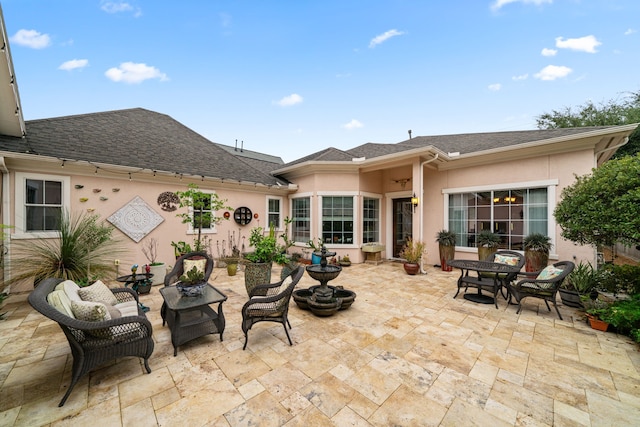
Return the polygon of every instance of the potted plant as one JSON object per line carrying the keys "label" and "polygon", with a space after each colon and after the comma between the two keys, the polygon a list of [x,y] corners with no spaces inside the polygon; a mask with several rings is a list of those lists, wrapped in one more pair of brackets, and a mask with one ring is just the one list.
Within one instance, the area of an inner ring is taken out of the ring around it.
{"label": "potted plant", "polygon": [[70,214],[66,211],[61,211],[58,219],[59,229],[57,238],[44,238],[21,240],[14,241],[11,255],[12,275],[8,284],[19,282],[29,279],[33,280],[35,286],[46,278],[59,278],[76,282],[90,281],[96,278],[114,277],[116,273],[115,260],[125,253],[121,240],[112,236],[114,228],[109,224],[99,220],[99,216],[86,214]]}
{"label": "potted plant", "polygon": [[201,295],[207,283],[204,279],[204,271],[199,269],[195,266],[191,269],[180,276],[178,281],[176,284],[176,288],[180,291],[183,296],[192,297]]}
{"label": "potted plant", "polygon": [[315,252],[319,252],[321,251],[323,246],[323,242],[321,238],[318,237],[315,242],[312,238],[307,242],[307,246],[312,249],[311,250],[311,264],[320,264],[321,260],[321,259],[320,255],[316,255]]}
{"label": "potted plant", "polygon": [[202,192],[196,184],[190,183],[186,191],[177,191],[176,194],[180,200],[179,207],[187,207],[189,211],[177,214],[182,220],[182,224],[190,224],[193,230],[198,232],[194,241],[193,250],[197,252],[202,251],[207,251],[209,244],[208,238],[202,238],[202,228],[212,228],[215,224],[219,224],[223,220],[228,220],[229,218],[222,216],[217,216],[213,213],[223,209],[230,210],[234,209],[226,205],[227,199],[221,199],[217,193],[208,193]]}
{"label": "potted plant", "polygon": [[245,285],[248,295],[254,287],[260,284],[266,284],[270,283],[271,277],[271,268],[274,261],[281,264],[286,262],[286,255],[282,252],[281,248],[277,243],[274,226],[272,225],[266,235],[261,227],[256,227],[251,230],[249,242],[254,251],[244,254],[245,261],[249,261],[245,265]]}
{"label": "potted plant", "polygon": [[604,301],[597,297],[594,299],[584,298],[584,304],[586,308],[587,318],[590,325],[594,329],[602,331],[607,331],[609,324],[608,322],[604,321],[601,317],[607,310],[610,304],[608,302]]}
{"label": "potted plant", "polygon": [[541,233],[532,233],[527,236],[523,240],[525,259],[525,272],[533,272],[540,271],[546,267],[548,263],[550,249],[552,248],[551,238]]}
{"label": "potted plant", "polygon": [[560,296],[563,304],[567,306],[578,308],[583,308],[581,296],[588,295],[594,289],[597,284],[597,270],[589,263],[580,262],[563,282],[559,289]]}
{"label": "potted plant", "polygon": [[158,246],[158,242],[156,238],[151,238],[146,241],[146,246],[143,244],[142,251],[148,261],[149,270],[150,274],[153,274],[152,281],[152,285],[159,285],[164,283],[164,278],[166,274],[166,264],[157,260]]}
{"label": "potted plant", "polygon": [[498,250],[498,247],[501,240],[499,235],[495,233],[490,230],[482,230],[477,236],[476,241],[478,253],[478,259],[482,261],[487,259]]}
{"label": "potted plant", "polygon": [[448,261],[454,259],[455,255],[455,247],[457,239],[457,235],[454,231],[444,230],[444,229],[437,232],[436,239],[439,245],[439,254],[442,271],[452,271],[452,267],[448,265]]}
{"label": "potted plant", "polygon": [[635,342],[640,342],[640,294],[634,294],[629,298],[615,301],[607,307],[602,310],[599,314],[601,320],[608,323],[615,328],[616,332],[622,334],[630,336]]}
{"label": "potted plant", "polygon": [[180,256],[181,256],[194,251],[192,249],[190,245],[190,244],[187,243],[183,241],[173,242],[172,240],[171,245],[174,249],[174,253],[177,260]]}
{"label": "potted plant", "polygon": [[339,261],[339,265],[344,267],[346,266],[350,266],[351,264],[351,262],[348,254],[345,254]]}
{"label": "potted plant", "polygon": [[425,244],[419,240],[415,240],[410,237],[407,240],[400,253],[400,255],[405,261],[403,265],[406,272],[410,275],[414,275],[418,273],[420,269],[420,262],[424,253],[425,249]]}

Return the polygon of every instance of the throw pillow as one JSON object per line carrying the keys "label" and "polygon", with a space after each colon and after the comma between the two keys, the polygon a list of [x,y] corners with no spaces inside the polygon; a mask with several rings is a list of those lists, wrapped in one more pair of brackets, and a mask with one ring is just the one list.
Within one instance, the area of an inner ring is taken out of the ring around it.
{"label": "throw pillow", "polygon": [[85,321],[96,322],[111,320],[109,312],[104,304],[99,302],[83,301],[71,301],[71,308],[76,319]]}
{"label": "throw pillow", "polygon": [[71,306],[71,302],[63,288],[52,292],[47,296],[47,302],[52,306],[62,313],[72,318],[75,318]]}
{"label": "throw pillow", "polygon": [[563,271],[563,269],[557,268],[553,266],[548,266],[540,272],[536,278],[536,280],[549,280],[554,278],[561,274]]}
{"label": "throw pillow", "polygon": [[504,255],[496,254],[494,258],[494,262],[508,265],[512,266],[516,266],[518,263],[518,258],[513,256]]}
{"label": "throw pillow", "polygon": [[68,297],[71,301],[78,301],[82,300],[79,295],[78,292],[80,288],[76,283],[70,280],[65,280],[55,287],[57,289],[62,288],[65,292]]}
{"label": "throw pillow", "polygon": [[[289,275],[288,277],[284,279],[282,283],[277,292],[277,294],[279,294],[285,291],[289,285],[293,282],[293,278]],[[276,302],[276,309],[278,310],[283,309],[287,302],[288,301],[284,298],[283,298]]]}
{"label": "throw pillow", "polygon": [[83,301],[99,302],[108,305],[114,305],[118,303],[117,299],[111,290],[102,282],[99,280],[93,284],[89,286],[82,288],[78,289],[78,294]]}
{"label": "throw pillow", "polygon": [[205,259],[195,259],[197,260],[190,259],[187,259],[183,260],[183,266],[184,274],[189,271],[193,269],[193,267],[196,267],[199,272],[205,273],[205,269],[207,260]]}

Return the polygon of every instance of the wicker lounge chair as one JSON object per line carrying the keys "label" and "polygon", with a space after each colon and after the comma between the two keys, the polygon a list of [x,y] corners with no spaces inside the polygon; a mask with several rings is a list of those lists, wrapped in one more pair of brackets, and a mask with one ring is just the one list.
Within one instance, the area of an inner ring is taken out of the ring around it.
{"label": "wicker lounge chair", "polygon": [[518,304],[518,308],[517,313],[520,313],[522,308],[522,300],[528,297],[543,299],[549,311],[551,311],[548,302],[552,302],[560,320],[563,320],[556,303],[556,296],[560,287],[564,280],[571,272],[576,265],[570,261],[562,261],[554,264],[537,273],[526,273],[527,276],[534,276],[529,278],[521,280],[514,284],[508,284],[507,286],[511,294],[515,299]]}
{"label": "wicker lounge chair", "polygon": [[302,266],[298,266],[286,278],[279,282],[272,284],[259,285],[252,289],[249,296],[250,298],[244,305],[242,309],[242,327],[245,337],[245,342],[242,350],[246,349],[248,338],[248,332],[255,323],[266,321],[277,322],[282,323],[290,345],[293,345],[287,327],[292,328],[288,320],[288,309],[292,294],[295,287],[303,275],[305,270]]}
{"label": "wicker lounge chair", "polygon": [[[61,312],[48,302],[47,298],[63,280],[48,278],[43,281],[30,293],[28,300],[33,308],[48,318],[58,323],[68,340],[73,358],[72,378],[69,386],[58,406],[63,406],[79,379],[85,374],[109,361],[128,356],[135,356],[143,358],[146,371],[151,372],[148,362],[154,348],[154,343],[152,337],[152,327],[141,308],[137,309],[137,315],[129,315],[104,321],[84,321],[69,316]],[[138,294],[130,288],[110,289],[118,303],[135,302],[133,310],[135,313],[138,300]]]}

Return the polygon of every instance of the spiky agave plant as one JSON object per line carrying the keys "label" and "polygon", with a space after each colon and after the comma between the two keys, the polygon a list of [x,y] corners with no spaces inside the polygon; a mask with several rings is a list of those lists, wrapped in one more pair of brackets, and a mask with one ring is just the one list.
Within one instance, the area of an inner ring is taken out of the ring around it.
{"label": "spiky agave plant", "polygon": [[54,238],[43,238],[19,240],[13,242],[11,250],[11,283],[19,282],[33,277],[35,285],[46,278],[52,277],[72,280],[76,282],[87,282],[94,278],[103,278],[115,273],[114,259],[124,252],[121,241],[112,237],[113,227],[105,222],[99,220],[99,215],[77,214],[71,215],[64,210],[60,215],[58,236]]}

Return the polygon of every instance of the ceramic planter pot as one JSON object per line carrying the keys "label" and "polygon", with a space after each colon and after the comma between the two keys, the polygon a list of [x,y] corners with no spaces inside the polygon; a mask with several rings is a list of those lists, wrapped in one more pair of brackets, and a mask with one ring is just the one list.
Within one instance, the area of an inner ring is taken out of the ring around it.
{"label": "ceramic planter pot", "polygon": [[403,264],[405,271],[410,275],[416,275],[419,271],[420,268],[418,263],[409,263],[407,262]]}
{"label": "ceramic planter pot", "polygon": [[164,283],[164,279],[166,274],[166,265],[163,263],[156,265],[150,265],[150,273],[153,274],[152,281],[152,285],[154,286],[159,285]]}
{"label": "ceramic planter pot", "polygon": [[535,272],[540,271],[547,266],[549,257],[549,253],[544,251],[529,250],[525,250],[525,272]]}
{"label": "ceramic planter pot", "polygon": [[478,260],[482,261],[486,260],[490,256],[497,252],[498,248],[496,247],[488,247],[480,246],[476,249],[478,249]]}
{"label": "ceramic planter pot", "polygon": [[227,263],[226,266],[227,272],[229,276],[235,276],[237,272],[238,263]]}
{"label": "ceramic planter pot", "polygon": [[245,285],[247,293],[250,294],[251,290],[256,286],[262,284],[267,284],[271,283],[271,273],[272,263],[252,263],[250,262],[245,265]]}
{"label": "ceramic planter pot", "polygon": [[576,308],[583,308],[583,304],[582,304],[579,293],[577,291],[560,288],[559,292],[563,305]]}
{"label": "ceramic planter pot", "polygon": [[439,245],[439,251],[441,266],[442,271],[451,271],[454,269],[448,265],[448,261],[452,260],[455,256],[455,246],[449,246]]}

